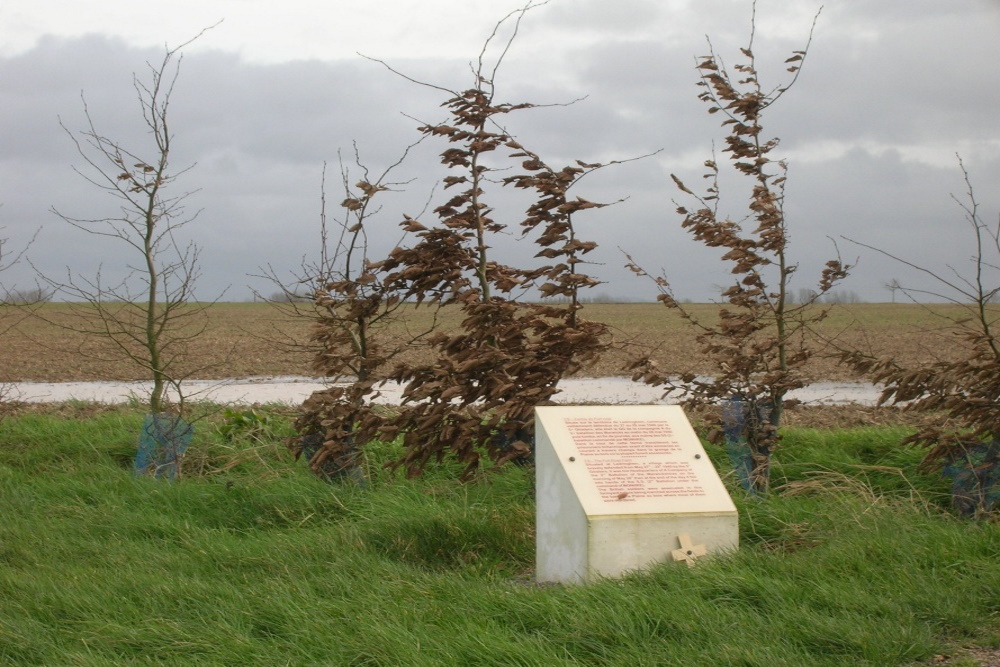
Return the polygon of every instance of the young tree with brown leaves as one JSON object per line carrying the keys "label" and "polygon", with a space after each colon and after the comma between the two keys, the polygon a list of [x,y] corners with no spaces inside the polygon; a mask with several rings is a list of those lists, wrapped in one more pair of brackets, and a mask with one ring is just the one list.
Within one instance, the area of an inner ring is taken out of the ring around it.
{"label": "young tree with brown leaves", "polygon": [[[437,87],[451,96],[444,105],[451,115],[447,123],[425,124],[419,129],[425,136],[445,138],[449,145],[440,158],[452,173],[443,179],[445,189],[462,188],[434,211],[439,222],[431,227],[408,217],[401,225],[418,238],[415,246],[395,249],[378,267],[416,304],[439,304],[462,309],[462,324],[458,332],[438,332],[427,339],[437,358],[432,364],[398,366],[391,378],[405,385],[401,411],[381,428],[384,440],[401,437],[406,453],[398,463],[410,475],[418,475],[429,462],[451,456],[466,465],[466,476],[473,474],[484,455],[498,464],[528,458],[532,452],[534,407],[551,399],[559,379],[598,355],[605,345],[605,326],[581,319],[579,291],[598,283],[581,271],[582,257],[597,245],[577,238],[573,215],[598,204],[567,194],[580,178],[603,165],[579,163],[556,171],[515,140],[502,125],[501,118],[535,105],[496,102],[494,82],[503,54],[488,72],[483,55],[505,21],[513,22],[513,33],[501,50],[505,55],[529,6],[504,18],[487,41],[473,70],[473,86],[460,92]],[[542,267],[520,268],[497,262],[492,253],[493,240],[508,230],[487,203],[488,189],[498,181],[535,194],[536,199],[529,205],[521,230],[543,248],[535,256],[559,261]],[[497,172],[510,166],[506,160],[492,156],[504,150],[521,163],[526,173],[499,179]],[[566,306],[530,303],[523,299],[536,288],[542,295],[567,297]]]}
{"label": "young tree with brown leaves", "polygon": [[[655,277],[661,303],[676,311],[698,331],[698,342],[715,367],[713,376],[706,378],[686,370],[675,376],[645,357],[633,365],[634,378],[681,394],[689,405],[720,404],[734,413],[737,426],[729,428],[729,439],[745,439],[750,459],[738,466],[745,484],[757,493],[768,489],[770,459],[779,439],[778,432],[786,393],[807,383],[802,369],[811,352],[801,333],[827,313],[814,307],[814,302],[846,276],[848,268],[837,259],[829,261],[822,272],[815,293],[803,303],[795,304],[789,283],[798,266],[791,260],[784,202],[786,163],[771,156],[780,140],[764,135],[764,113],[794,85],[812,40],[786,60],[790,82],[770,90],[761,83],[753,48],[755,21],[752,17],[749,45],[741,50],[742,60],[731,75],[709,41],[709,54],[698,59],[700,99],[710,105],[709,113],[723,115],[722,125],[728,129],[724,148],[736,173],[750,180],[749,214],[745,220],[735,221],[719,214],[719,167],[715,160],[706,161],[708,186],[705,195],[698,195],[676,176],[671,176],[677,188],[697,204],[694,208],[678,205],[683,227],[705,246],[724,249],[722,260],[730,264],[737,280],[723,291],[718,323],[701,322],[676,299],[665,277]],[[649,275],[629,257],[629,268],[643,277]]]}
{"label": "young tree with brown leaves", "polygon": [[351,170],[340,160],[344,198],[340,204],[344,214],[336,223],[336,240],[330,241],[326,214],[325,171],[321,198],[319,259],[304,265],[294,285],[284,286],[271,270],[269,277],[282,288],[283,299],[275,305],[299,318],[306,318],[313,322],[310,343],[314,370],[321,376],[335,381],[349,379],[349,384],[329,387],[313,393],[303,404],[295,424],[298,435],[290,443],[295,455],[305,454],[316,472],[327,477],[337,477],[351,472],[364,445],[376,436],[381,420],[370,402],[377,393],[377,385],[387,378],[393,358],[428,331],[414,334],[408,342],[387,338],[386,328],[395,321],[404,301],[394,282],[378,271],[370,260],[368,241],[373,217],[381,210],[379,199],[405,184],[389,181],[390,175],[406,158],[412,146],[408,147],[398,161],[374,176],[363,163],[355,145],[354,161],[361,178],[352,184]]}
{"label": "young tree with brown leaves", "polygon": [[[971,506],[963,508],[967,513],[982,515],[1000,508],[1000,303],[1000,217],[993,227],[983,219],[968,171],[959,156],[959,164],[966,188],[964,200],[953,197],[963,211],[972,240],[971,271],[963,272],[952,266],[945,272],[916,264],[889,252],[852,239],[847,239],[928,277],[936,287],[930,290],[907,287],[894,280],[896,289],[916,303],[923,303],[929,320],[937,324],[925,331],[928,352],[936,357],[932,362],[913,367],[904,366],[892,357],[880,357],[867,350],[844,350],[842,360],[884,388],[877,403],[903,406],[907,410],[944,414],[946,418],[926,425],[904,440],[903,444],[919,446],[928,450],[922,466],[927,468],[962,466],[972,474]],[[927,300],[947,303],[960,308],[943,310],[926,305]]]}

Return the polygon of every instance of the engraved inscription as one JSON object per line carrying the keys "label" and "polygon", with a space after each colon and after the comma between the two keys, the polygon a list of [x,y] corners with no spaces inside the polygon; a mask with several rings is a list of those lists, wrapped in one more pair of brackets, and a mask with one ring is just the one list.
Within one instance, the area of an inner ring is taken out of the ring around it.
{"label": "engraved inscription", "polygon": [[629,420],[596,417],[566,419],[565,423],[588,472],[605,502],[633,502],[646,498],[698,497],[707,495],[691,463],[681,458],[682,449],[668,422],[653,420]]}

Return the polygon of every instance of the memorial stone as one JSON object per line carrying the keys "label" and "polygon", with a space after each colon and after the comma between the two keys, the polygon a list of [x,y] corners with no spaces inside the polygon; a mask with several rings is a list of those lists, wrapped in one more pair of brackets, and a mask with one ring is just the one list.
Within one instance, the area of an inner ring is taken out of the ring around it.
{"label": "memorial stone", "polygon": [[536,408],[536,577],[539,582],[586,583],[602,577],[614,577],[664,561],[682,561],[693,567],[699,557],[738,548],[738,515],[734,504],[680,406],[547,406]]}

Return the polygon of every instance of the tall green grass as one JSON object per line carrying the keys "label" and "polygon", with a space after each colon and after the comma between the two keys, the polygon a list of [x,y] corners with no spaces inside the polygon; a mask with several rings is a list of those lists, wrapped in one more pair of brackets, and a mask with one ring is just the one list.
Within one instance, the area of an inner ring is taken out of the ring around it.
{"label": "tall green grass", "polygon": [[898,448],[900,429],[863,429],[835,432],[790,428],[775,471],[775,493],[760,502],[733,491],[739,508],[742,548],[732,555],[702,561],[693,569],[672,564],[583,587],[534,585],[532,471],[511,466],[465,486],[456,481],[459,470],[441,464],[416,481],[390,476],[380,465],[396,453],[390,445],[369,451],[369,485],[329,485],[286,456],[279,438],[289,430],[283,416],[263,440],[223,434],[215,416],[199,421],[186,476],[178,483],[133,477],[130,468],[143,415],[125,408],[90,412],[18,415],[0,425],[0,665],[239,665],[896,665],[921,660],[953,644],[1000,645],[1000,524],[957,520],[948,510],[947,486],[941,479],[914,472],[921,453]]}

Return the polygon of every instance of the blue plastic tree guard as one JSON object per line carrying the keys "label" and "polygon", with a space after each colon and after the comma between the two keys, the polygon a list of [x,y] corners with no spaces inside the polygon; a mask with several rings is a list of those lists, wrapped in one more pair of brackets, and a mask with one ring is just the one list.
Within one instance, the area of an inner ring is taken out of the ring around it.
{"label": "blue plastic tree guard", "polygon": [[772,406],[769,401],[749,399],[740,395],[734,395],[722,403],[721,416],[725,437],[727,453],[740,485],[751,494],[757,494],[753,481],[753,473],[755,465],[754,456],[749,439],[748,431],[757,431],[761,425],[770,421],[772,416]]}
{"label": "blue plastic tree guard", "polygon": [[746,400],[734,396],[725,401],[722,406],[722,420],[725,434],[726,450],[738,481],[745,490],[752,491],[751,476],[753,468],[753,458],[746,435],[746,422],[750,405]]}
{"label": "blue plastic tree guard", "polygon": [[193,427],[177,415],[161,414],[148,414],[144,420],[134,464],[135,475],[151,475],[157,478],[176,479],[179,462],[190,443],[193,435]]}
{"label": "blue plastic tree guard", "polygon": [[943,468],[943,474],[952,480],[952,497],[955,508],[962,516],[969,517],[983,516],[994,511],[1000,511],[1000,441],[987,442],[964,442],[964,455],[956,456]]}

